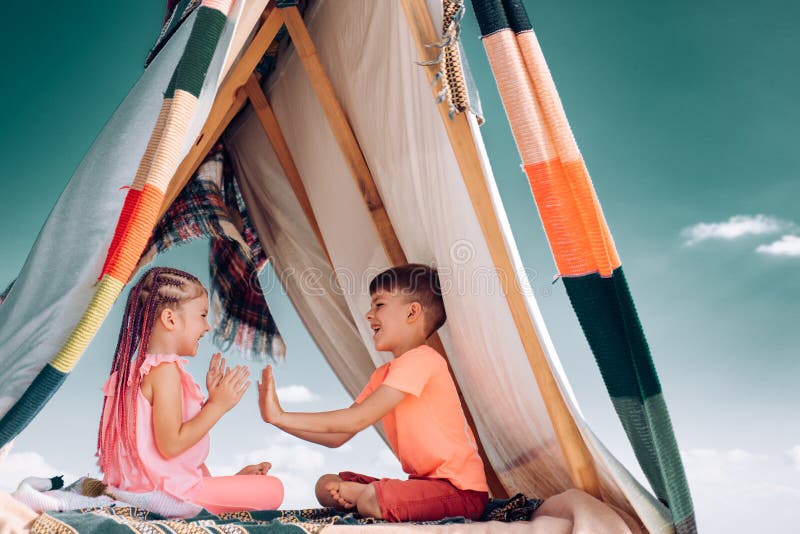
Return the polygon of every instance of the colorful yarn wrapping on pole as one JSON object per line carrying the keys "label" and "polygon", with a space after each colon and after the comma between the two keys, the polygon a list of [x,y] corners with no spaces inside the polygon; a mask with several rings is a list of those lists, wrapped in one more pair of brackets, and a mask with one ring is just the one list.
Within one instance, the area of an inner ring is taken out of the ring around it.
{"label": "colorful yarn wrapping on pole", "polygon": [[677,534],[696,533],[695,518],[690,494],[676,440],[654,364],[609,230],[547,65],[521,0],[472,0],[487,54],[555,261],[571,302],[594,355],[615,408],[640,464],[656,495],[669,508]]}

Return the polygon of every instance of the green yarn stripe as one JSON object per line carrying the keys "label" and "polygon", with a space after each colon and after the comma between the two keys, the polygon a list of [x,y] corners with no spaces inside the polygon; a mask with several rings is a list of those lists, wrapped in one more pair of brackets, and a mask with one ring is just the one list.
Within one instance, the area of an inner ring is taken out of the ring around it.
{"label": "green yarn stripe", "polygon": [[608,279],[595,274],[563,278],[570,300],[594,355],[612,401],[637,458],[657,497],[668,506],[678,534],[690,534],[696,532],[692,502],[682,462],[667,408],[652,358],[623,270],[619,266]]}
{"label": "green yarn stripe", "polygon": [[183,54],[164,95],[165,99],[172,98],[176,90],[183,90],[198,98],[204,82],[210,63],[227,20],[226,15],[216,9],[201,6],[197,11],[196,19]]}
{"label": "green yarn stripe", "polygon": [[473,8],[483,37],[502,30],[510,29],[515,33],[519,33],[523,31],[529,31],[533,28],[521,0],[472,0]]}
{"label": "green yarn stripe", "polygon": [[39,411],[51,398],[60,387],[68,375],[47,364],[42,369],[24,393],[0,421],[0,446],[5,445],[17,436],[33,419]]}

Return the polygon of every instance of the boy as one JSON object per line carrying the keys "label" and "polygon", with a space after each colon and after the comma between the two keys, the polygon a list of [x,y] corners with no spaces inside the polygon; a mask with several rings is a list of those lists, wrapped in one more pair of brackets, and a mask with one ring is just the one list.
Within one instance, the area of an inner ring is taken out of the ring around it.
{"label": "boy", "polygon": [[466,421],[445,359],[424,341],[445,322],[446,317],[437,272],[420,264],[410,264],[383,271],[370,282],[371,306],[366,316],[374,333],[373,338],[376,350],[393,352],[395,358],[375,370],[368,383],[350,408],[320,413],[291,413],[283,411],[279,403],[271,367],[265,367],[259,387],[259,402],[263,419],[281,429],[303,439],[330,447],[339,447],[358,432],[381,420],[391,447],[410,480],[379,479],[349,472],[323,475],[316,484],[317,497],[321,505],[347,510],[355,508],[361,515],[394,521],[429,521],[451,516],[463,516],[477,520],[489,499],[483,464],[478,454],[474,436]]}

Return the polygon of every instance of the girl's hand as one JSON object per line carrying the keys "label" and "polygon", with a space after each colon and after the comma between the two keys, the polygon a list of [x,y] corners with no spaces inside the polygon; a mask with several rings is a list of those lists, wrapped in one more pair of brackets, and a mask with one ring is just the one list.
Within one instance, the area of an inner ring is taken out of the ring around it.
{"label": "girl's hand", "polygon": [[271,462],[262,462],[260,463],[246,466],[239,471],[236,475],[266,475],[272,466]]}
{"label": "girl's hand", "polygon": [[210,394],[211,390],[216,387],[224,375],[224,371],[226,368],[226,360],[222,357],[220,353],[214,353],[210,362],[206,378],[206,382],[207,390]]}
{"label": "girl's hand", "polygon": [[227,367],[216,385],[209,389],[209,399],[207,405],[214,405],[219,406],[225,413],[238,403],[249,386],[249,369],[242,364],[231,369]]}
{"label": "girl's hand", "polygon": [[267,365],[262,371],[261,381],[258,383],[259,399],[259,405],[262,417],[265,422],[275,424],[283,413],[276,391],[276,387],[271,366]]}

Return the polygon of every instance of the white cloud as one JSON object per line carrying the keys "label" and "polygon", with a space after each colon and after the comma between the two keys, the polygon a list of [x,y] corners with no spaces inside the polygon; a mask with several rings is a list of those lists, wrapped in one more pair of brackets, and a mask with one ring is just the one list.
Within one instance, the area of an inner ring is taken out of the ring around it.
{"label": "white cloud", "polygon": [[800,445],[795,445],[795,446],[784,452],[789,461],[793,466],[796,470],[800,471]]}
{"label": "white cloud", "polygon": [[686,228],[682,232],[686,245],[693,245],[699,242],[711,239],[720,239],[731,240],[750,235],[762,235],[774,233],[793,227],[792,223],[769,216],[759,214],[754,216],[748,215],[736,215],[723,222],[699,223]]}
{"label": "white cloud", "polygon": [[9,453],[0,464],[0,491],[6,491],[11,492],[17,489],[19,482],[30,476],[45,477],[49,478],[54,476],[63,475],[65,483],[69,484],[78,478],[75,474],[68,473],[52,466],[39,454],[35,452],[20,452],[18,453]]}
{"label": "white cloud", "polygon": [[[715,449],[693,449],[682,453],[700,530],[704,532],[779,532],[783,526],[800,522],[800,477],[796,471],[786,469],[787,454],[792,461],[800,461],[800,444],[790,451],[771,455],[751,452],[740,449],[721,450]],[[731,506],[739,502],[746,502],[747,506]]]}
{"label": "white cloud", "polygon": [[757,247],[756,251],[763,254],[779,256],[800,256],[800,236],[788,234],[781,237],[782,238],[767,245],[761,245]]}
{"label": "white cloud", "polygon": [[288,386],[277,388],[277,395],[282,403],[303,403],[315,401],[321,398],[303,385],[290,385]]}

